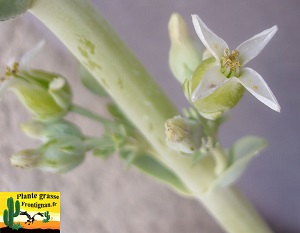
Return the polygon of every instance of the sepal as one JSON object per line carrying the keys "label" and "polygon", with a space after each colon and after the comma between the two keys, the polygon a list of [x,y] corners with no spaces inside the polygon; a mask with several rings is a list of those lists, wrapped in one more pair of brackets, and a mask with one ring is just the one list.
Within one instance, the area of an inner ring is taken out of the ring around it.
{"label": "sepal", "polygon": [[[222,85],[221,85],[211,93],[203,98],[195,98],[198,94],[200,97],[202,93],[195,93],[195,91],[199,91],[199,87],[201,87],[202,80],[207,73],[211,69],[216,65],[215,60],[212,56],[200,63],[200,64],[197,68],[193,74],[192,79],[184,83],[184,90],[185,94],[188,99],[194,106],[202,116],[210,120],[214,120],[222,116],[223,113],[228,111],[234,107],[238,103],[242,97],[244,92],[244,87],[240,83],[231,81],[226,82]],[[205,88],[215,88],[216,86],[215,79],[207,77],[204,81],[205,81]],[[209,92],[209,90],[206,91]]]}
{"label": "sepal", "polygon": [[211,186],[211,191],[219,187],[224,187],[229,186],[236,182],[240,177],[246,169],[248,165],[252,160],[256,156],[268,145],[265,139],[258,137],[251,136],[247,136],[240,139],[232,145],[232,146],[227,152],[228,167],[218,176]]}

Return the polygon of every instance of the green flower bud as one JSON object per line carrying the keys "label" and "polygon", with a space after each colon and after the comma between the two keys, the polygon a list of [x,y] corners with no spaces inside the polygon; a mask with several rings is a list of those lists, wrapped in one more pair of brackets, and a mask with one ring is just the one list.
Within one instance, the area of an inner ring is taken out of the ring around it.
{"label": "green flower bud", "polygon": [[16,167],[25,168],[29,168],[37,166],[40,157],[36,150],[31,149],[27,149],[18,152],[10,156],[10,160],[12,165]]}
{"label": "green flower bud", "polygon": [[198,65],[202,61],[201,56],[204,49],[202,45],[197,46],[191,37],[187,26],[185,22],[181,16],[177,13],[173,13],[170,18],[169,23],[169,33],[171,44],[169,55],[169,65],[173,75],[177,78],[180,83],[182,83],[186,80],[191,78],[192,74]]}
{"label": "green flower bud", "polygon": [[80,138],[73,136],[67,136],[65,137],[59,137],[61,138],[51,140],[47,143],[42,146],[37,150],[41,153],[41,157],[38,162],[37,167],[42,170],[49,172],[56,173],[63,173],[68,171],[72,169],[81,164],[85,156],[85,146],[83,142]]}
{"label": "green flower bud", "polygon": [[202,141],[201,139],[204,135],[204,131],[201,125],[198,121],[191,119],[185,118],[181,116],[176,116],[166,121],[165,125],[167,138],[166,139],[168,145],[172,148],[178,151],[189,154],[193,153],[201,147]]}
{"label": "green flower bud", "polygon": [[83,136],[79,128],[74,124],[68,121],[61,119],[61,120],[53,122],[49,122],[45,123],[46,122],[32,121],[28,122],[21,125],[22,130],[29,136],[35,138],[40,139],[45,142],[46,142],[55,138],[63,137],[68,136],[76,136],[79,138],[83,138]]}
{"label": "green flower bud", "polygon": [[184,84],[184,90],[185,94],[189,101],[193,103],[195,107],[202,116],[208,119],[214,120],[220,117],[223,113],[228,111],[234,107],[238,103],[242,97],[244,92],[244,87],[240,84],[236,82],[228,82],[216,90],[211,94],[203,99],[199,99],[193,102],[191,99],[192,94],[200,83],[204,75],[209,69],[215,65],[215,58],[211,57],[200,63],[200,64],[194,72],[191,80],[187,80]]}
{"label": "green flower bud", "polygon": [[68,111],[71,105],[72,101],[72,96],[71,89],[69,85],[65,79],[56,74],[38,70],[31,70],[27,71],[23,70],[18,70],[17,65],[18,64],[14,64],[15,69],[8,68],[6,75],[6,80],[9,84],[5,87],[12,90],[17,95],[19,99],[26,108],[34,115],[36,119],[43,121],[53,121],[62,118]]}
{"label": "green flower bud", "polygon": [[48,172],[55,173],[63,173],[68,171],[72,169],[81,164],[84,158],[85,154],[85,146],[82,140],[76,137],[72,136],[68,136],[66,137],[62,137],[58,139],[54,139],[43,145],[37,149],[29,149],[20,151],[10,156],[10,160],[12,165],[16,167],[27,168],[33,168],[35,167]]}
{"label": "green flower bud", "polygon": [[8,20],[13,19],[22,15],[26,12],[29,7],[30,3],[30,0],[0,0],[0,21],[4,21]]}

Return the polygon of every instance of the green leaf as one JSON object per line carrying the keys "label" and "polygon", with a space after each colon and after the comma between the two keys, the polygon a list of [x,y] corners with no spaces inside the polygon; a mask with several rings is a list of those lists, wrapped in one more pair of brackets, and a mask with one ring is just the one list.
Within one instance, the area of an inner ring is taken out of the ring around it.
{"label": "green leaf", "polygon": [[22,15],[26,12],[29,7],[30,3],[31,0],[0,0],[0,21],[4,21],[13,19]]}
{"label": "green leaf", "polygon": [[85,87],[95,94],[101,97],[105,97],[108,96],[108,95],[104,89],[94,77],[84,66],[80,66],[80,78],[82,83],[83,83]]}
{"label": "green leaf", "polygon": [[240,139],[229,149],[228,154],[229,165],[227,169],[215,180],[211,187],[211,191],[212,190],[217,187],[221,187],[228,186],[236,182],[241,175],[245,170],[250,161],[263,149],[268,145],[265,139],[258,137],[251,136],[247,136]]}
{"label": "green leaf", "polygon": [[[144,153],[142,154],[138,154],[136,155],[134,160],[130,161],[132,166],[134,166],[147,175],[148,175],[170,186],[180,193],[186,195],[190,195],[190,193],[182,182],[173,171],[172,171],[150,155]],[[120,155],[123,159],[127,161],[128,157],[132,158],[132,152],[130,151],[122,151],[121,150]]]}

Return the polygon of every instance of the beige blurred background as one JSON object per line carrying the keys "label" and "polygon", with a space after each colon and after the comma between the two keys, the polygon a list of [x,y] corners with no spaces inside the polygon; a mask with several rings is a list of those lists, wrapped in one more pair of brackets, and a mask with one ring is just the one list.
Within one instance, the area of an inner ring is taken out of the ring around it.
{"label": "beige blurred background", "polygon": [[[230,114],[230,120],[221,128],[221,139],[224,145],[229,145],[241,136],[249,134],[262,136],[268,139],[269,147],[252,164],[237,185],[252,201],[276,233],[300,233],[300,145],[299,141],[300,125],[300,91],[299,69],[300,59],[300,0],[198,0],[168,0],[162,1],[154,0],[116,0],[106,1],[94,0],[92,1],[144,64],[179,108],[188,106],[183,96],[177,95],[182,89],[172,76],[168,67],[168,55],[169,43],[167,31],[167,25],[170,14],[175,11],[181,13],[192,28],[190,14],[197,13],[213,31],[225,39],[231,48],[259,32],[276,24],[280,29],[270,43],[256,59],[248,64],[265,78],[281,105],[283,111],[279,114],[266,107],[248,93],[240,103]],[[61,201],[61,232],[148,233],[221,233],[222,231],[211,219],[197,201],[184,199],[163,186],[132,169],[127,170],[116,156],[104,161],[89,155],[81,166],[67,174],[61,175],[53,175],[34,170],[21,170],[13,168],[9,165],[8,157],[12,152],[36,145],[37,142],[25,136],[19,129],[19,125],[30,118],[13,94],[7,93],[0,105],[0,130],[1,134],[0,153],[0,191],[60,191],[62,196]],[[42,54],[33,62],[33,66],[61,73],[71,81],[74,88],[76,102],[105,115],[103,104],[95,100],[93,95],[84,90],[78,81],[76,61],[53,35],[40,23],[27,13],[25,17],[0,25],[0,60],[2,68],[12,56],[18,58],[39,41],[46,38],[47,44]],[[83,126],[84,132],[93,135],[101,135],[102,128],[83,118],[70,114],[69,118]]]}

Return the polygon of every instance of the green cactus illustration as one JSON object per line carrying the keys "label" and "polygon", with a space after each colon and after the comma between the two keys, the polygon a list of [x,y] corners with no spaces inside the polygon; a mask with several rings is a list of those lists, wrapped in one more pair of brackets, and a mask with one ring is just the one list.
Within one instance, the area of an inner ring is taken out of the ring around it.
{"label": "green cactus illustration", "polygon": [[14,223],[14,217],[17,217],[19,215],[20,211],[20,204],[18,200],[15,203],[15,212],[14,209],[14,202],[12,197],[11,197],[7,199],[7,205],[8,209],[5,209],[3,213],[3,220],[5,224],[6,225],[11,228],[13,227]]}
{"label": "green cactus illustration", "polygon": [[48,212],[47,210],[44,214],[45,219],[44,217],[43,222],[44,223],[45,223],[49,222],[50,218],[49,210]]}
{"label": "green cactus illustration", "polygon": [[22,228],[23,228],[20,223],[16,223],[18,224],[13,224],[12,229],[14,230],[18,230]]}

